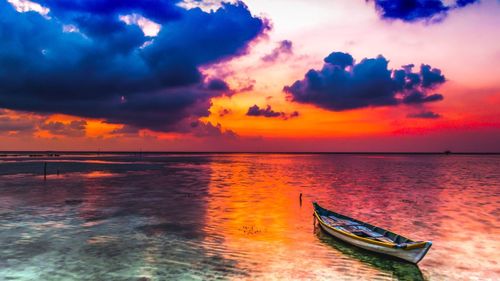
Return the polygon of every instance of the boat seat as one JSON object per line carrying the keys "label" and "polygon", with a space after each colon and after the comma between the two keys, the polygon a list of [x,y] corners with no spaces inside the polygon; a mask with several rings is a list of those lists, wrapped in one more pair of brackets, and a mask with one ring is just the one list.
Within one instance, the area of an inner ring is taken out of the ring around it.
{"label": "boat seat", "polygon": [[393,243],[394,241],[387,237],[379,233],[372,230],[367,227],[356,222],[340,219],[334,216],[320,216],[323,221],[329,225],[343,231],[346,231],[365,238],[382,241],[382,242],[386,242]]}
{"label": "boat seat", "polygon": [[356,226],[350,226],[348,227],[349,231],[350,231],[358,235],[363,237],[372,238],[376,239],[384,237],[383,235],[377,232],[371,230],[367,227],[360,225]]}

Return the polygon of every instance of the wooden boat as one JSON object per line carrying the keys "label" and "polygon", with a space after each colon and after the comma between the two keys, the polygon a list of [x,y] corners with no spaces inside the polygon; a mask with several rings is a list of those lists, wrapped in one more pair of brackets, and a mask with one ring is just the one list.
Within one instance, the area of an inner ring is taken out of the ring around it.
{"label": "wooden boat", "polygon": [[313,204],[314,210],[314,215],[317,219],[321,228],[331,235],[348,243],[367,250],[394,257],[416,264],[422,260],[432,245],[431,241],[414,241],[407,238],[384,229],[331,211],[323,208],[314,202]]}

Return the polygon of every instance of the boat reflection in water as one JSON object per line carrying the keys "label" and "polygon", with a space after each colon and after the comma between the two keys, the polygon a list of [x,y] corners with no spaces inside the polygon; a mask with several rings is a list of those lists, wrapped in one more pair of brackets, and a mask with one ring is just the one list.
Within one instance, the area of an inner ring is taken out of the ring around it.
{"label": "boat reflection in water", "polygon": [[318,224],[317,220],[314,220],[314,233],[323,244],[328,245],[337,250],[347,257],[357,260],[380,271],[386,272],[398,280],[413,280],[417,281],[422,280],[426,280],[421,271],[417,265],[406,262],[389,257],[378,254],[353,246],[333,237],[323,230],[321,228]]}

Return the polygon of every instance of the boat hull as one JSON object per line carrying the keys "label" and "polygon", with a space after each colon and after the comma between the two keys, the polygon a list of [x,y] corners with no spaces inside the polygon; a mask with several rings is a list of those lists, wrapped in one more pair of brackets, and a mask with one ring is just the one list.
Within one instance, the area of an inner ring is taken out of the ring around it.
{"label": "boat hull", "polygon": [[388,255],[394,257],[416,264],[422,259],[430,248],[432,244],[431,242],[426,242],[425,246],[421,248],[410,249],[396,248],[377,245],[370,243],[365,242],[361,240],[352,238],[339,232],[334,230],[330,226],[326,225],[320,220],[318,220],[321,228],[329,234],[345,242],[364,249],[381,254]]}

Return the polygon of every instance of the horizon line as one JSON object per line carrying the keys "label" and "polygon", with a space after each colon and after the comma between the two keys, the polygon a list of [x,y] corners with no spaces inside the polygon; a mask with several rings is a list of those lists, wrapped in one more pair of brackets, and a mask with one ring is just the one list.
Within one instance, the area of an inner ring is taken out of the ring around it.
{"label": "horizon line", "polygon": [[441,151],[426,151],[422,152],[400,151],[146,151],[140,150],[136,151],[130,150],[5,150],[0,152],[0,154],[10,154],[17,153],[21,154],[32,153],[70,154],[74,153],[89,154],[368,154],[410,154],[419,155],[417,154],[426,155],[500,155],[500,152],[485,152],[463,151],[454,152],[449,150]]}

